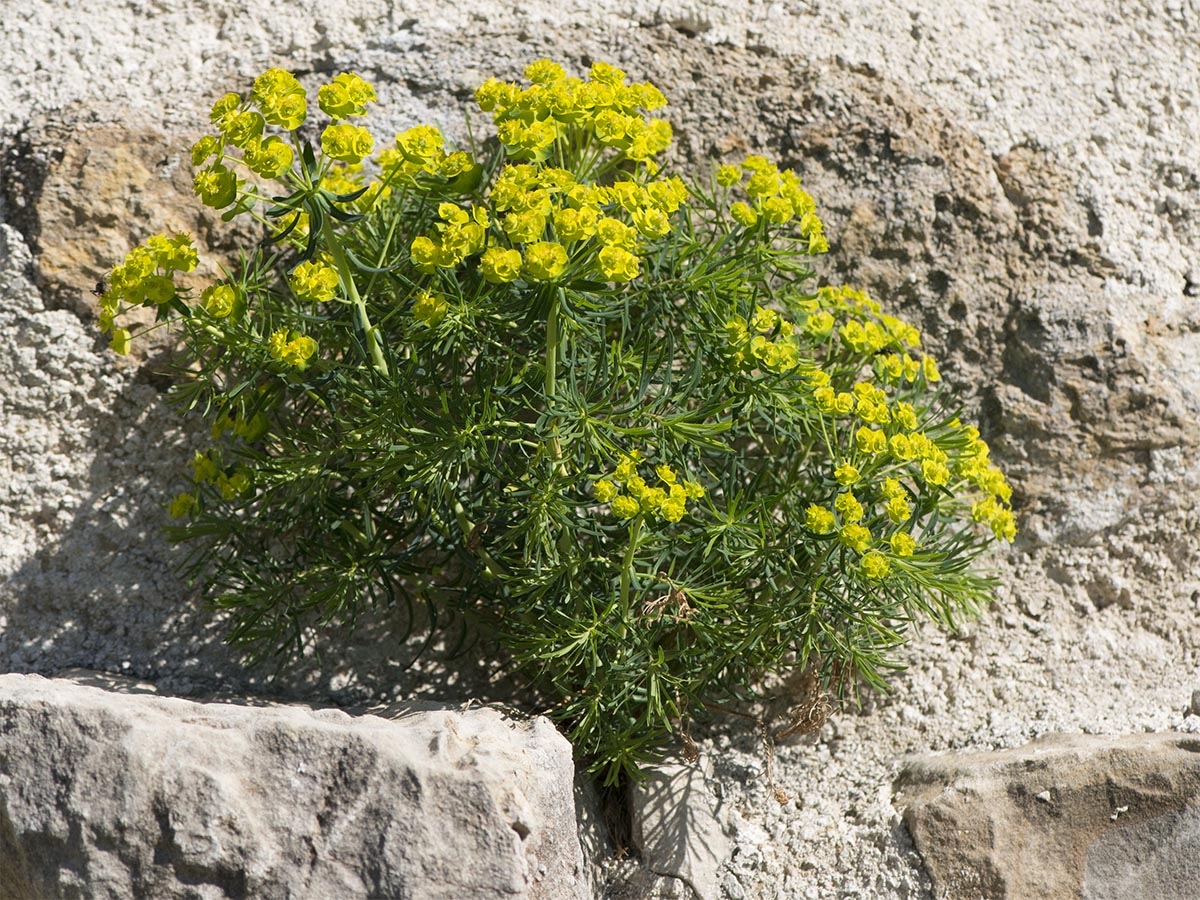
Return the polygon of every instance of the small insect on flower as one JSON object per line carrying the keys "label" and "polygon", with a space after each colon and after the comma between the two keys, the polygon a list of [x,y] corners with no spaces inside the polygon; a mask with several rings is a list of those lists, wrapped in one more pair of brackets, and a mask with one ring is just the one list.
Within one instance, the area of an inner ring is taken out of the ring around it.
{"label": "small insect on flower", "polygon": [[100,278],[96,283],[91,293],[96,296],[103,296],[106,292],[106,284],[104,280]]}

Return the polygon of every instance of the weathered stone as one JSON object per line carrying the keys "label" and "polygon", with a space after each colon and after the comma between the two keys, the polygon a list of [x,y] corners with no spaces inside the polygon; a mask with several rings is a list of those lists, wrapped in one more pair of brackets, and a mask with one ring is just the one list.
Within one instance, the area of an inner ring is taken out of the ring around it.
{"label": "weathered stone", "polygon": [[713,796],[708,784],[712,777],[711,767],[706,764],[683,764],[666,763],[644,767],[645,780],[631,785],[630,792],[633,842],[640,851],[647,866],[654,873],[681,879],[691,886],[700,900],[716,900],[720,895],[719,869],[729,858],[733,845],[725,830],[721,803]]}
{"label": "weathered stone", "polygon": [[1200,880],[1200,741],[1193,735],[1164,733],[1115,737],[1050,735],[1021,748],[999,752],[914,757],[906,761],[896,781],[897,805],[904,808],[904,821],[934,882],[937,900],[1113,900],[1136,897],[1142,900],[1189,900],[1196,897]]}
{"label": "weathered stone", "polygon": [[428,705],[391,709],[387,718],[305,707],[203,703],[111,691],[35,676],[3,675],[0,683],[0,896],[17,900],[58,897],[253,898],[287,897],[540,898],[551,900],[592,896],[576,829],[571,748],[546,719],[513,720],[490,708],[459,710]]}
{"label": "weathered stone", "polygon": [[[34,253],[36,279],[46,304],[53,309],[69,309],[90,323],[96,318],[96,295],[108,271],[121,261],[130,249],[155,233],[185,233],[193,236],[200,258],[196,271],[176,275],[179,289],[196,293],[219,277],[236,234],[242,247],[252,247],[260,238],[258,227],[245,221],[222,222],[218,213],[203,206],[194,195],[189,147],[201,132],[178,130],[166,131],[141,118],[120,117],[117,121],[100,120],[76,110],[28,125],[22,140],[9,148],[4,161],[5,175],[0,184],[0,198],[15,211],[10,220],[22,232]],[[158,355],[176,344],[171,332],[160,328],[133,342],[130,356],[136,364],[151,360],[162,369]],[[123,314],[122,323],[137,330],[155,323],[155,309],[138,307]]]}

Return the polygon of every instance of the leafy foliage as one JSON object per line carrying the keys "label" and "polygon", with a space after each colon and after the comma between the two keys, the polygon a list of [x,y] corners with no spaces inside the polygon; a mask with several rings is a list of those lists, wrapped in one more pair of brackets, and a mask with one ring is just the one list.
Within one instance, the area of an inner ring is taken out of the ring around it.
{"label": "leafy foliage", "polygon": [[810,668],[839,690],[856,678],[880,686],[911,621],[924,615],[946,625],[986,600],[990,584],[970,566],[991,540],[1014,537],[1009,488],[975,429],[959,422],[917,332],[857,290],[818,285],[810,262],[827,248],[823,226],[798,176],[756,156],[689,183],[663,172],[655,160],[670,143],[670,125],[643,115],[666,101],[658,91],[598,62],[584,81],[543,60],[528,67],[529,88],[488,80],[476,96],[495,121],[500,140],[479,152],[449,152],[437,130],[424,126],[404,132],[364,170],[374,137],[343,119],[363,114],[375,91],[351,73],[320,89],[320,107],[332,117],[317,153],[302,134],[308,95],[290,74],[275,69],[258,78],[249,99],[229,93],[212,110],[216,131],[194,147],[197,193],[208,205],[261,219],[270,237],[195,301],[173,279],[196,264],[186,236],[153,238],[113,271],[101,318],[122,351],[132,336],[113,322],[130,305],[154,306],[181,330],[185,351],[175,401],[213,420],[213,445],[193,460],[194,488],[173,501],[174,537],[192,547],[189,571],[231,619],[230,639],[265,653],[299,649],[308,628],[351,622],[373,604],[425,605],[432,619],[464,611],[498,634],[513,661],[557,699],[549,712],[567,726],[581,756],[611,783],[657,755],[670,734],[705,705],[745,697],[765,673]]}

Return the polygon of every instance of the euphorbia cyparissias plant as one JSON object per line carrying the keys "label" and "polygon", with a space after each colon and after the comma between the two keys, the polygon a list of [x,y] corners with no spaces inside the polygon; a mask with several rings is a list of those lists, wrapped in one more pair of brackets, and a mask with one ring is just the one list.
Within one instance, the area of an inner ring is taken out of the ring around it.
{"label": "euphorbia cyparissias plant", "polygon": [[212,421],[212,445],[196,449],[189,490],[172,501],[173,536],[193,547],[190,574],[228,615],[230,639],[262,652],[294,652],[317,627],[349,622],[377,603],[465,613],[498,636],[510,662],[539,684],[587,763],[611,782],[656,756],[704,705],[750,697],[764,675],[800,668],[835,684],[882,684],[909,622],[924,615],[947,625],[985,600],[991,584],[971,567],[990,542],[1015,536],[1009,487],[976,429],[959,420],[918,332],[857,289],[820,284],[811,265],[829,247],[813,201],[797,174],[756,155],[700,173],[669,174],[659,162],[673,135],[668,122],[646,115],[666,103],[661,91],[600,62],[581,80],[545,59],[526,68],[527,87],[489,79],[475,94],[498,139],[454,152],[434,127],[413,127],[382,146],[358,121],[377,95],[357,74],[341,74],[316,92],[326,123],[314,147],[308,93],[293,75],[274,68],[212,108],[213,132],[193,147],[196,193],[207,206],[261,221],[266,239],[197,297],[175,282],[198,262],[188,236],[155,236],[112,271],[100,321],[120,353],[134,336],[115,322],[129,306],[149,306],[182,337],[175,400]]}

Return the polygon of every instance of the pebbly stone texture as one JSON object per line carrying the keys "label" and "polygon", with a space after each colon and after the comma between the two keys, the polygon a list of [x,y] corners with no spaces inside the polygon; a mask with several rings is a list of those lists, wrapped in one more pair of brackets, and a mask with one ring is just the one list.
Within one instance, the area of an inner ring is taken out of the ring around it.
{"label": "pebbly stone texture", "polygon": [[1200,872],[1200,741],[1195,736],[1167,733],[1110,738],[1078,735],[1051,735],[1024,747],[999,752],[927,756],[907,760],[894,784],[906,825],[934,882],[934,896],[940,900],[1112,900],[1135,897],[1145,900],[1186,900],[1195,896]]}
{"label": "pebbly stone texture", "polygon": [[202,703],[100,689],[36,676],[2,675],[0,687],[0,895],[18,900],[64,897],[248,898],[295,897],[525,898],[551,900],[592,897],[577,832],[571,748],[546,719],[513,720],[490,708],[462,711],[425,705],[391,710],[383,717],[293,706]]}

